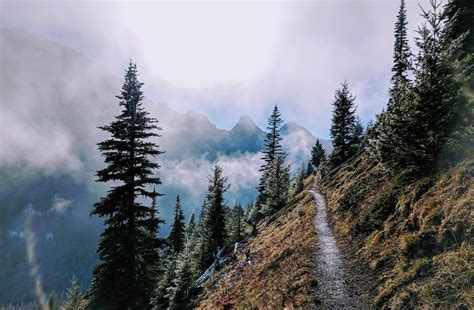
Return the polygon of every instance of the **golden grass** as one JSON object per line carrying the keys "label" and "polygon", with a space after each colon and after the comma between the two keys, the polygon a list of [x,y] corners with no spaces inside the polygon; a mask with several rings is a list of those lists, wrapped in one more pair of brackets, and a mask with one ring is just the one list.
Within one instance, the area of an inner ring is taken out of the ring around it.
{"label": "golden grass", "polygon": [[[340,238],[351,239],[354,245],[350,247],[348,254],[354,256],[362,269],[372,273],[377,291],[374,297],[374,304],[377,308],[390,309],[410,309],[414,308],[429,309],[474,309],[474,271],[473,242],[474,232],[471,227],[474,222],[474,163],[471,159],[460,163],[455,167],[438,175],[417,180],[407,184],[401,183],[403,172],[388,178],[381,167],[372,165],[362,155],[351,168],[343,169],[321,185],[327,196],[331,217],[335,222],[336,231]],[[379,209],[391,210],[381,218],[381,224],[374,220]],[[372,221],[376,224],[369,230],[363,230],[364,225]],[[394,205],[387,208],[387,202]]]}
{"label": "golden grass", "polygon": [[[259,234],[250,240],[215,277],[206,283],[198,305],[198,309],[221,309],[229,307],[233,309],[291,309],[315,303],[313,290],[316,285],[314,258],[316,246],[316,234],[313,222],[315,211],[315,205],[310,192],[305,191],[299,195],[294,203],[295,207],[284,210],[259,226]],[[247,249],[251,252],[251,265],[242,265]]]}

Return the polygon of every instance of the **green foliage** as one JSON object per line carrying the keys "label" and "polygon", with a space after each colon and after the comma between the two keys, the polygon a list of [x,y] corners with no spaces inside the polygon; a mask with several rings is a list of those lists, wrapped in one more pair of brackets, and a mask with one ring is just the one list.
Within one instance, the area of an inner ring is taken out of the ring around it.
{"label": "green foliage", "polygon": [[265,215],[270,215],[276,212],[284,207],[288,204],[288,198],[290,182],[290,166],[285,166],[284,159],[284,155],[278,155],[272,163],[268,172],[268,176],[265,188],[265,195],[266,199],[263,206],[262,211]]}
{"label": "green foliage", "polygon": [[352,94],[346,81],[344,81],[341,88],[336,90],[333,103],[334,108],[332,118],[332,123],[330,132],[333,145],[333,150],[330,156],[330,162],[333,167],[337,167],[339,166],[354,155],[355,155],[354,144],[358,141],[354,140],[359,137],[359,132],[358,134],[359,127],[357,126],[355,112],[356,109],[355,104],[355,98]]}
{"label": "green foliage", "polygon": [[185,236],[186,230],[185,232],[184,215],[183,210],[181,205],[181,201],[179,195],[178,195],[176,199],[175,209],[174,214],[174,220],[172,225],[170,234],[168,238],[171,246],[171,251],[174,253],[179,253],[184,247],[185,240]]}
{"label": "green foliage", "polygon": [[85,309],[86,305],[85,306],[85,302],[82,297],[80,285],[76,277],[74,276],[73,276],[70,283],[70,287],[67,290],[66,295],[66,299],[64,303],[61,308],[61,309],[66,310],[78,310]]}
{"label": "green foliage", "polygon": [[229,241],[228,243],[231,247],[235,242],[239,242],[242,238],[244,233],[243,230],[244,211],[240,204],[235,204],[234,208],[230,209],[230,215],[228,223],[229,230],[228,237]]}
{"label": "green foliage", "polygon": [[317,140],[311,151],[311,158],[308,164],[308,168],[311,164],[313,168],[317,170],[325,159],[326,155],[321,143]]}
{"label": "green foliage", "polygon": [[111,124],[99,127],[110,134],[111,138],[97,144],[108,166],[97,172],[98,182],[114,182],[115,186],[108,191],[107,195],[94,205],[92,214],[104,218],[105,228],[99,242],[98,253],[101,263],[94,269],[92,286],[89,293],[92,307],[104,309],[124,308],[143,309],[148,308],[156,270],[154,266],[158,260],[158,250],[162,243],[157,237],[159,226],[163,222],[156,214],[155,206],[148,206],[136,198],[139,196],[151,199],[155,205],[156,192],[149,191],[148,186],[161,184],[160,179],[152,172],[160,166],[150,159],[161,154],[156,144],[148,140],[159,135],[155,131],[161,129],[156,125],[157,120],[149,117],[142,105],[143,94],[141,88],[143,84],[138,81],[136,65],[131,63],[125,73],[125,79],[119,99],[122,111]]}
{"label": "green foliage", "polygon": [[269,190],[269,180],[271,172],[274,168],[274,163],[277,157],[284,155],[280,141],[282,139],[279,131],[282,123],[281,115],[276,104],[268,121],[267,130],[264,141],[265,149],[262,151],[264,155],[261,160],[265,161],[260,169],[261,175],[258,188],[259,193],[256,201],[257,209],[261,209],[263,205],[267,202]]}

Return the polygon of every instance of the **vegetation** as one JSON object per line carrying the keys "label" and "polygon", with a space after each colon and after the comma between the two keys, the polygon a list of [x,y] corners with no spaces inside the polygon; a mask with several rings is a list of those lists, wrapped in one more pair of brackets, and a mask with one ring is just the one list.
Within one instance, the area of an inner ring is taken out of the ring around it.
{"label": "vegetation", "polygon": [[114,182],[115,186],[109,190],[107,196],[94,205],[92,214],[104,217],[105,228],[99,242],[98,253],[101,263],[93,270],[94,279],[88,295],[91,307],[104,309],[123,308],[147,308],[150,302],[150,297],[156,275],[156,267],[159,261],[158,250],[162,244],[156,235],[162,221],[155,214],[155,209],[137,199],[138,196],[153,199],[155,193],[149,190],[147,186],[160,184],[160,179],[152,174],[160,166],[150,159],[162,153],[154,142],[149,142],[149,138],[157,136],[157,120],[149,117],[142,105],[143,94],[141,88],[143,84],[138,81],[136,65],[131,63],[126,71],[121,93],[117,98],[122,109],[121,114],[110,124],[99,128],[111,134],[111,138],[99,143],[98,146],[108,166],[97,172],[98,182]]}

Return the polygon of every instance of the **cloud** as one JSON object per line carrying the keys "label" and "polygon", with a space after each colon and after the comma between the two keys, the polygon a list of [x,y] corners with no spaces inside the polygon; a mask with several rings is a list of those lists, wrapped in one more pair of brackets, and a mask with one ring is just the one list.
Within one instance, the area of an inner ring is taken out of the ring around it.
{"label": "cloud", "polygon": [[58,214],[63,214],[66,210],[70,208],[73,201],[62,198],[57,195],[56,195],[53,200],[53,202],[52,206],[50,210],[51,211]]}
{"label": "cloud", "polygon": [[162,180],[170,187],[183,190],[195,200],[200,199],[206,193],[208,186],[208,178],[215,163],[222,166],[225,175],[228,176],[228,182],[232,185],[229,189],[228,195],[236,199],[239,192],[256,186],[260,175],[259,170],[261,163],[261,153],[247,153],[234,156],[220,155],[216,161],[212,162],[203,157],[199,158],[189,158],[178,160],[165,160],[161,162],[161,167],[159,174]]}
{"label": "cloud", "polygon": [[[119,75],[130,58],[135,59],[140,65],[147,95],[155,101],[165,101],[178,111],[196,110],[210,117],[219,127],[230,128],[241,115],[252,115],[259,125],[264,125],[272,105],[279,102],[286,121],[295,121],[313,131],[316,136],[327,137],[330,120],[332,95],[339,84],[346,78],[358,96],[359,113],[365,121],[381,110],[385,104],[392,60],[393,26],[398,9],[398,1],[385,0],[375,1],[341,1],[245,2],[204,3],[182,2],[145,2],[2,1],[2,26],[19,26],[44,35],[64,45],[72,47]],[[410,34],[420,22],[418,2],[425,4],[427,0],[407,2]]]}

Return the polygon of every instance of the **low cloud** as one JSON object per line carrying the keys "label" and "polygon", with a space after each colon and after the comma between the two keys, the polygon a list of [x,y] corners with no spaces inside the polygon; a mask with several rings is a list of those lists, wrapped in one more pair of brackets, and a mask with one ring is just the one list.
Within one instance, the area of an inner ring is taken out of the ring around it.
{"label": "low cloud", "polygon": [[50,207],[50,211],[59,214],[63,214],[67,211],[66,210],[70,208],[73,201],[62,198],[57,195],[56,195],[53,200],[53,203],[51,209]]}

